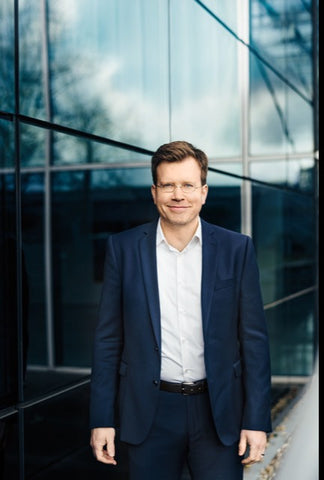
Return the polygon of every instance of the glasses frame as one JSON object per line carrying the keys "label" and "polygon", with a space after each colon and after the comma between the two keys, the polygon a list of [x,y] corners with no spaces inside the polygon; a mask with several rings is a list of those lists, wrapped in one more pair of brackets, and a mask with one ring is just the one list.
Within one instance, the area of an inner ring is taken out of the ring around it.
{"label": "glasses frame", "polygon": [[174,192],[177,188],[181,188],[182,193],[186,194],[190,194],[195,192],[198,189],[204,187],[204,185],[195,186],[193,185],[189,185],[189,190],[186,191],[186,188],[188,188],[188,185],[184,184],[185,185],[174,184],[170,183],[170,184],[161,185],[157,184],[154,185],[155,188],[160,188],[163,194],[164,193],[174,193]]}

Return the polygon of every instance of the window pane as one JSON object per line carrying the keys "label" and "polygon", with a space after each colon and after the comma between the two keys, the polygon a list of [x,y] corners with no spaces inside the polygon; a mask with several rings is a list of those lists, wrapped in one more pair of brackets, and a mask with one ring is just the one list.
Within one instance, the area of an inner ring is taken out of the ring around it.
{"label": "window pane", "polygon": [[153,219],[156,214],[150,191],[150,186],[152,182],[150,169],[134,169],[122,170],[106,170],[59,172],[53,173],[52,192],[53,205],[52,222],[53,244],[54,305],[56,345],[56,365],[89,367],[91,362],[91,337],[97,318],[97,311],[101,289],[105,247],[108,233],[122,230]]}
{"label": "window pane", "polygon": [[168,133],[168,81],[167,2],[160,0],[155,1],[145,0],[124,1],[112,0],[102,1],[72,0],[68,2],[62,0],[49,3],[50,62],[53,120],[57,123],[129,143],[149,148],[163,142]]}
{"label": "window pane", "polygon": [[0,3],[0,53],[1,51],[0,60],[0,110],[10,112],[14,112],[14,71],[15,73],[14,64],[14,2],[11,0],[2,0]]}
{"label": "window pane", "polygon": [[277,0],[270,2],[266,2],[259,0],[251,0],[251,24],[250,28],[251,36],[251,43],[269,63],[306,96],[310,101],[312,98],[312,4],[311,0],[299,1],[301,0]]}
{"label": "window pane", "polygon": [[237,63],[237,42],[231,34],[226,30],[210,15],[195,2],[189,2],[181,0],[171,2],[171,129],[172,139],[187,139],[201,148],[211,157],[240,155],[240,108]]}
{"label": "window pane", "polygon": [[250,150],[252,155],[263,154],[277,154],[292,153],[312,151],[313,145],[313,125],[312,118],[313,112],[311,106],[283,82],[268,68],[258,59],[250,55],[251,64],[250,65],[251,82],[250,95],[250,125],[251,129],[250,138]]}
{"label": "window pane", "polygon": [[18,414],[14,414],[0,419],[0,437],[1,441],[0,450],[1,455],[0,468],[1,479],[6,480],[14,480],[19,478],[20,467],[19,448]]}
{"label": "window pane", "polygon": [[122,148],[94,142],[85,138],[75,137],[64,134],[54,132],[53,135],[54,154],[53,163],[57,165],[61,164],[66,165],[88,163],[88,164],[99,163],[133,163],[131,164],[140,163],[150,163],[151,155],[146,155]]}
{"label": "window pane", "polygon": [[19,61],[20,113],[33,117],[40,118],[44,120],[48,120],[45,110],[43,72],[43,55],[42,46],[43,42],[42,33],[42,11],[39,0],[23,0],[19,2]]}
{"label": "window pane", "polygon": [[[241,180],[238,179],[229,175],[208,171],[208,195],[206,203],[203,207],[201,213],[201,217],[207,221],[214,224],[237,231],[241,231]],[[238,164],[224,165],[218,165],[219,168],[223,167],[230,171],[238,168]]]}
{"label": "window pane", "polygon": [[292,193],[253,185],[252,189],[253,199],[253,237],[256,245],[261,274],[264,302],[269,303],[286,296],[314,286],[315,282],[315,223],[313,197],[305,195]]}
{"label": "window pane", "polygon": [[313,293],[299,297],[272,308],[266,311],[270,341],[271,362],[273,375],[309,375],[313,372],[314,350],[314,307],[315,301]]}
{"label": "window pane", "polygon": [[18,337],[17,282],[17,257],[16,244],[17,240],[16,229],[16,216],[15,179],[14,174],[8,174],[0,173],[0,273],[0,380],[0,408],[4,408],[16,402],[18,397]]}
{"label": "window pane", "polygon": [[225,22],[228,27],[235,31],[237,30],[237,0],[228,0],[225,2],[222,0],[204,0],[203,3],[211,12],[221,19],[222,22]]}
{"label": "window pane", "polygon": [[5,168],[14,167],[15,160],[14,147],[14,140],[13,123],[5,120],[0,119],[0,168]]}
{"label": "window pane", "polygon": [[24,429],[25,443],[25,472],[26,478],[36,478],[40,480],[53,480],[60,479],[64,480],[74,476],[79,479],[98,479],[102,478],[113,479],[122,479],[127,478],[127,459],[125,447],[116,437],[116,449],[118,457],[118,465],[111,470],[106,466],[95,460],[89,445],[88,411],[89,405],[89,385],[86,384],[67,393],[58,396],[25,410],[25,425]]}
{"label": "window pane", "polygon": [[250,152],[252,155],[265,154],[280,154],[312,151],[313,145],[313,129],[312,116],[313,114],[311,106],[296,93],[292,90],[258,59],[251,54],[250,57],[250,127]]}
{"label": "window pane", "polygon": [[[27,361],[29,366],[34,365],[46,365],[47,361],[47,345],[46,330],[45,307],[45,276],[44,253],[44,174],[23,174],[21,180],[22,202],[22,231],[24,252],[25,258],[26,276],[28,287],[28,318],[26,319],[27,329],[26,331],[28,348],[27,353]],[[30,385],[27,372],[27,388]]]}
{"label": "window pane", "polygon": [[311,193],[314,187],[314,181],[315,167],[313,159],[306,158],[301,160],[292,160],[288,158],[287,159],[277,160],[272,160],[267,162],[261,161],[255,161],[250,163],[250,174],[253,179],[268,182],[282,187],[283,186],[293,188],[302,192]]}
{"label": "window pane", "polygon": [[46,146],[46,136],[50,134],[48,131],[41,128],[35,127],[27,124],[21,123],[20,126],[20,135],[22,148],[20,153],[21,155],[21,163],[22,167],[29,167],[44,166],[46,163]]}

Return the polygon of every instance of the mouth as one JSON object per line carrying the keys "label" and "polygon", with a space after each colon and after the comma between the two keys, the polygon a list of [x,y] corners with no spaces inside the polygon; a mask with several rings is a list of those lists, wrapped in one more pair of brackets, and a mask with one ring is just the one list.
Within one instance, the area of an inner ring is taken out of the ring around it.
{"label": "mouth", "polygon": [[190,207],[185,206],[175,205],[169,205],[169,209],[174,212],[180,212],[185,210]]}

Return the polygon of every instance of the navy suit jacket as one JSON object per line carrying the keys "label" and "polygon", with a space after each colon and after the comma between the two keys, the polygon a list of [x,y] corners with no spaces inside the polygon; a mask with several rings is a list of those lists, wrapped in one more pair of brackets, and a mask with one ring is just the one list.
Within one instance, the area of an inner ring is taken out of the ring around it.
{"label": "navy suit jacket", "polygon": [[[159,299],[156,256],[156,236],[157,222],[156,221],[108,237],[104,273],[104,282],[94,343],[90,409],[90,427],[120,427],[120,440],[135,444],[141,443],[149,432],[158,404],[161,358],[161,340]],[[268,337],[259,282],[259,274],[252,242],[250,237],[202,221],[202,270],[201,301],[206,369],[210,401],[216,430],[222,443],[227,446],[238,440],[241,429],[271,431],[270,406],[271,377]]]}

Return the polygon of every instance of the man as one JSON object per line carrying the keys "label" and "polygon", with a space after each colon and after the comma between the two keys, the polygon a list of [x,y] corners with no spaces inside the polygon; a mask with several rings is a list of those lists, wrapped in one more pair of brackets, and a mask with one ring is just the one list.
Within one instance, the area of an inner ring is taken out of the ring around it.
{"label": "man", "polygon": [[271,430],[270,409],[270,364],[268,338],[260,290],[258,270],[251,238],[213,225],[202,220],[199,215],[209,193],[206,181],[208,162],[205,153],[186,142],[178,141],[162,145],[152,157],[152,195],[159,214],[157,221],[108,237],[105,265],[105,275],[98,322],[95,336],[91,393],[91,444],[95,457],[103,463],[116,464],[115,447],[116,409],[119,414],[120,440],[128,444],[130,480],[179,480],[186,461],[193,480],[242,480],[244,466],[261,460],[266,446],[266,433]]}

